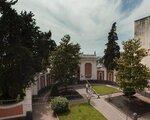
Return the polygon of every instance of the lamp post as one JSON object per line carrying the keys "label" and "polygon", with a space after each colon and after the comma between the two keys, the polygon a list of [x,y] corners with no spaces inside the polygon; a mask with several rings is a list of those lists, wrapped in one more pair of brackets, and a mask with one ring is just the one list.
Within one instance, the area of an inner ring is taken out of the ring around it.
{"label": "lamp post", "polygon": [[133,120],[137,120],[138,118],[138,114],[137,113],[133,113]]}

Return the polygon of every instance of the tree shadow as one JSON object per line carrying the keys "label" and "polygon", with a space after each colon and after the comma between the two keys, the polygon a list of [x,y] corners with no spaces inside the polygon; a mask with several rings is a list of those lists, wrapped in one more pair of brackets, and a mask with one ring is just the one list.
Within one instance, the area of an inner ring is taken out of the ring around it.
{"label": "tree shadow", "polygon": [[136,113],[140,116],[144,116],[146,114],[150,113],[150,103],[148,103],[144,101],[143,101],[140,99],[136,97],[134,97],[130,100],[126,97],[122,95],[114,97],[111,97],[111,101],[110,102],[108,98],[106,98],[106,100],[116,107],[123,112],[131,117],[133,117],[133,113]]}

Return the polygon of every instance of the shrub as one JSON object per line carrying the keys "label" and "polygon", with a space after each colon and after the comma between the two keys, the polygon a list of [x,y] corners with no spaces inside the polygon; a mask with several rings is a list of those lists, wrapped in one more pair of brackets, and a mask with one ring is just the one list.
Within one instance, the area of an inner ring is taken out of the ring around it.
{"label": "shrub", "polygon": [[64,113],[68,111],[69,109],[69,102],[66,98],[62,97],[55,97],[55,98],[51,100],[51,107],[55,114],[56,112],[57,114],[60,113]]}
{"label": "shrub", "polygon": [[51,88],[50,87],[50,92],[51,96],[58,96],[58,92],[59,94],[58,89],[58,84],[53,84]]}

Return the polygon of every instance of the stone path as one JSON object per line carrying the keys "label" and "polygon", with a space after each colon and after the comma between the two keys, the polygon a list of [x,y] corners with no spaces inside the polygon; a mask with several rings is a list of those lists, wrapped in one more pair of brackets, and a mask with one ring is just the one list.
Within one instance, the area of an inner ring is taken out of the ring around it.
{"label": "stone path", "polygon": [[46,93],[43,97],[42,95],[42,99],[39,99],[38,102],[34,103],[33,104],[33,120],[57,120],[57,118],[53,116],[53,114],[51,110],[50,105],[47,101],[48,96],[47,98],[47,96],[50,94],[48,93]]}
{"label": "stone path", "polygon": [[[130,118],[126,116],[128,115],[126,115],[120,111],[116,108],[111,105],[104,100],[106,96],[104,96],[99,99],[97,99],[97,96],[93,96],[91,100],[91,102],[92,106],[100,112],[109,120],[133,120]],[[84,88],[79,88],[81,89],[76,89],[76,91],[78,91],[83,97],[87,96],[87,94]],[[120,95],[120,93],[116,94],[115,94],[112,96]]]}

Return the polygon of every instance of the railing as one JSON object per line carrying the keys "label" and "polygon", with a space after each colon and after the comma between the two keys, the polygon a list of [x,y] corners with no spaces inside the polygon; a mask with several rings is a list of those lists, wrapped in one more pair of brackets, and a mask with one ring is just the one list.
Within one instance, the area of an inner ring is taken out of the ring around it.
{"label": "railing", "polygon": [[97,98],[100,98],[100,94],[99,94],[94,90],[92,86],[88,80],[86,80],[87,84],[89,87],[86,86],[86,90],[87,88],[86,92],[90,91],[94,94],[97,95]]}

